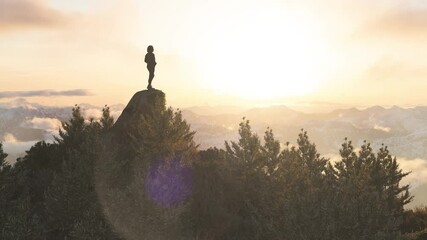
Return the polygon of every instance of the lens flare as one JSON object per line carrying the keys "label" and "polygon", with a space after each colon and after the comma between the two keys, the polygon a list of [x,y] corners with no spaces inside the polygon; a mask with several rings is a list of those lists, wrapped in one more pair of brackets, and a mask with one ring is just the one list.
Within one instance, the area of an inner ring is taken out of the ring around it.
{"label": "lens flare", "polygon": [[145,182],[146,195],[157,204],[163,207],[171,207],[181,203],[191,194],[192,181],[192,177],[190,168],[181,164],[178,160],[175,160],[170,162],[158,161],[151,165],[149,174]]}

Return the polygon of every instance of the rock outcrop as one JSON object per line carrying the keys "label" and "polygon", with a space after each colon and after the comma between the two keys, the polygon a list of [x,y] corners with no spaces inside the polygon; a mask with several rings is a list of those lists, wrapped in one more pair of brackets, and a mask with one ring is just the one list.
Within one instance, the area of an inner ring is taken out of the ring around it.
{"label": "rock outcrop", "polygon": [[113,131],[118,131],[126,129],[129,125],[141,116],[141,114],[149,114],[153,111],[156,106],[165,106],[165,95],[162,91],[154,89],[148,89],[150,90],[145,90],[135,93],[117,120],[113,127]]}

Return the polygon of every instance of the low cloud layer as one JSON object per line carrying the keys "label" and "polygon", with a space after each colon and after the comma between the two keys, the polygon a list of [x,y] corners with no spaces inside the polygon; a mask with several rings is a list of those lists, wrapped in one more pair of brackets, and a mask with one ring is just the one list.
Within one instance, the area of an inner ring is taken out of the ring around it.
{"label": "low cloud layer", "polygon": [[390,37],[392,36],[400,38],[414,38],[427,37],[427,8],[404,7],[400,7],[389,11],[369,23],[365,26],[366,36],[369,37],[376,37],[380,36],[385,37]]}
{"label": "low cloud layer", "polygon": [[27,97],[40,97],[61,96],[90,96],[93,94],[88,91],[89,90],[81,89],[76,89],[72,90],[60,91],[50,90],[46,90],[26,91],[8,91],[0,92],[0,99],[2,98],[6,98]]}
{"label": "low cloud layer", "polygon": [[61,127],[61,123],[58,119],[52,118],[38,118],[36,117],[29,121],[28,120],[28,124],[30,124],[32,128],[38,129],[49,130],[56,130],[56,131]]}
{"label": "low cloud layer", "polygon": [[[410,172],[410,174],[403,179],[402,182],[404,184],[410,184],[413,189],[418,187],[418,186],[427,184],[427,160],[419,158],[413,159],[409,159],[397,156],[399,157],[396,158],[401,169],[405,172]],[[333,163],[341,161],[342,159],[340,156],[334,153],[324,154],[323,156],[329,159]]]}
{"label": "low cloud layer", "polygon": [[404,180],[405,183],[409,183],[414,189],[418,186],[423,184],[427,184],[427,160],[423,159],[413,159],[409,160],[404,158],[398,158],[398,161],[402,169],[407,172],[411,172]]}
{"label": "low cloud layer", "polygon": [[374,129],[379,130],[384,132],[388,132],[387,133],[391,131],[391,128],[389,127],[387,127],[376,124],[374,127]]}
{"label": "low cloud layer", "polygon": [[56,10],[49,7],[46,1],[42,0],[0,0],[0,31],[4,30],[8,30],[25,27],[51,27],[59,24],[65,22],[65,16],[60,12]]}
{"label": "low cloud layer", "polygon": [[36,117],[30,120],[29,120],[22,125],[33,129],[40,129],[45,131],[44,138],[43,140],[49,141],[53,141],[55,136],[59,136],[59,130],[62,126],[61,121],[55,118],[40,118]]}
{"label": "low cloud layer", "polygon": [[5,159],[10,163],[14,163],[18,157],[22,157],[25,155],[25,151],[29,150],[37,141],[30,141],[24,142],[18,141],[14,135],[9,133],[6,133],[5,135],[1,137],[2,142],[3,146],[4,152],[8,154],[8,157]]}

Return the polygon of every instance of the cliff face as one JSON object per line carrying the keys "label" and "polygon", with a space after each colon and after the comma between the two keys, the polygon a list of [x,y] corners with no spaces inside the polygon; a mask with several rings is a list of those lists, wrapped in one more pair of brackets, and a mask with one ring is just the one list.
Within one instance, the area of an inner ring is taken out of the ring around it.
{"label": "cliff face", "polygon": [[117,120],[113,127],[114,131],[125,130],[130,124],[138,119],[143,114],[150,114],[156,106],[160,105],[161,106],[165,106],[165,95],[162,91],[154,89],[145,90],[135,93]]}

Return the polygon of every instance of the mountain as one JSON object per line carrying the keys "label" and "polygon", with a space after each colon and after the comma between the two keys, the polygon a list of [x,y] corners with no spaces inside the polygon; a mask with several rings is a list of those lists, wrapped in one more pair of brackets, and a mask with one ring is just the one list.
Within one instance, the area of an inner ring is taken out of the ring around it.
{"label": "mountain", "polygon": [[[355,147],[359,147],[366,139],[377,150],[383,143],[389,147],[392,155],[396,155],[406,171],[412,171],[412,175],[418,178],[411,178],[411,182],[419,186],[417,191],[421,192],[424,185],[427,190],[427,107],[423,106],[411,108],[403,108],[396,106],[389,108],[378,106],[362,109],[351,108],[345,109],[339,109],[324,113],[306,113],[294,110],[286,106],[277,106],[246,109],[228,106],[225,107],[195,107],[182,109],[183,118],[191,125],[191,130],[196,131],[195,140],[200,145],[199,149],[204,149],[215,146],[223,148],[225,140],[237,140],[239,123],[243,117],[249,120],[253,129],[262,137],[267,127],[272,128],[277,138],[283,143],[288,141],[293,144],[302,127],[306,130],[311,140],[315,143],[321,153],[333,159],[337,158],[344,138],[348,138],[354,142]],[[37,141],[43,140],[52,141],[52,136],[58,133],[60,122],[70,118],[71,107],[49,107],[24,102],[19,104],[0,105],[0,141],[4,142],[5,151],[10,155],[8,160],[12,162],[26,151]],[[127,117],[138,104],[139,96],[148,91],[141,91],[134,96],[126,108],[122,105],[114,105],[110,107],[112,114],[116,120],[124,108],[124,113],[117,121],[116,125],[120,125],[123,119]],[[79,104],[86,118],[99,118],[102,108],[86,104]],[[155,95],[162,91],[152,90]]]}
{"label": "mountain", "polygon": [[349,138],[359,145],[365,140],[372,143],[375,148],[383,143],[389,147],[395,155],[409,159],[416,158],[427,159],[427,107],[405,108],[396,107],[388,108],[377,106],[361,110],[353,108],[337,110],[327,113],[305,113],[293,110],[284,106],[275,106],[266,108],[254,108],[235,114],[224,114],[200,115],[186,109],[182,111],[185,118],[197,132],[196,137],[202,147],[216,146],[222,147],[224,140],[235,140],[237,137],[236,128],[243,117],[250,120],[253,129],[262,135],[267,127],[272,128],[277,136],[284,142],[294,140],[301,128],[307,130],[311,138],[318,146],[321,152],[326,153],[337,152],[344,138]]}
{"label": "mountain", "polygon": [[[345,137],[350,139],[359,145],[364,139],[372,143],[375,148],[383,143],[391,149],[392,153],[400,157],[411,159],[419,158],[427,160],[427,107],[403,108],[397,107],[385,108],[377,106],[361,110],[353,108],[336,110],[328,113],[306,113],[293,110],[285,106],[277,106],[261,108],[244,109],[228,107],[195,107],[182,110],[183,116],[196,132],[196,138],[202,149],[213,146],[222,147],[225,140],[236,140],[238,125],[243,117],[249,119],[254,130],[261,136],[268,126],[272,128],[277,137],[284,142],[288,141],[293,142],[302,127],[308,131],[310,137],[317,145],[322,153],[336,153]],[[71,107],[50,107],[26,104],[12,107],[0,106],[0,137],[7,142],[11,135],[15,142],[26,142],[52,139],[51,135],[57,133],[60,126],[60,122],[69,119],[71,112]],[[89,105],[81,105],[81,107],[86,117],[99,118],[102,108]],[[125,106],[111,106],[113,116],[117,117]],[[234,109],[241,109],[236,113],[229,113]]]}
{"label": "mountain", "polygon": [[[385,108],[377,106],[361,110],[354,108],[337,110],[327,113],[306,113],[293,110],[285,106],[276,106],[261,108],[243,109],[229,106],[225,107],[195,107],[182,110],[183,116],[196,132],[196,139],[204,149],[213,146],[222,147],[225,140],[236,140],[238,124],[244,117],[250,120],[253,129],[262,135],[268,126],[273,129],[277,137],[284,142],[288,141],[293,142],[301,128],[307,130],[311,138],[318,146],[320,151],[324,153],[336,153],[345,137],[349,138],[359,145],[365,139],[376,147],[383,143],[389,147],[395,155],[410,159],[418,158],[427,159],[427,107],[403,108],[397,107]],[[0,135],[3,141],[7,141],[6,136],[12,136],[16,142],[26,142],[52,139],[51,135],[56,133],[60,126],[60,122],[70,118],[71,107],[49,107],[38,105],[22,104],[14,107],[0,106]],[[99,118],[102,108],[89,105],[80,104],[87,118]],[[117,117],[125,106],[111,106],[113,116]]]}

